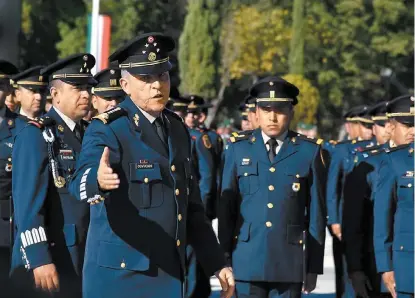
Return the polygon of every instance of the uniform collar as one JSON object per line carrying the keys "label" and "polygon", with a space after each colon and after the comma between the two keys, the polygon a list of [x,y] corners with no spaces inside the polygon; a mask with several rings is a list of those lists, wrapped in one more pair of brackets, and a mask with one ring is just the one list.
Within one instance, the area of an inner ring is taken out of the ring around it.
{"label": "uniform collar", "polygon": [[[284,133],[279,136],[275,138],[278,144],[278,146],[281,146],[283,143],[286,137],[287,137],[288,131],[285,131]],[[267,135],[261,130],[261,134],[265,145],[267,143],[271,138]]]}
{"label": "uniform collar", "polygon": [[56,112],[62,119],[72,132],[73,131],[74,131],[76,124],[77,123],[62,113],[57,107],[53,106],[53,107]]}

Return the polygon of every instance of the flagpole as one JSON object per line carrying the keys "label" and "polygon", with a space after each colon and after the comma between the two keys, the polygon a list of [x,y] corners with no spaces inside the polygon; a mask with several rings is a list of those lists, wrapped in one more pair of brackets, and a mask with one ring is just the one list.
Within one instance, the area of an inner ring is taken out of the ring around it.
{"label": "flagpole", "polygon": [[[92,16],[91,37],[91,41],[90,52],[97,60],[98,56],[98,51],[99,31],[99,27],[98,29],[99,23],[99,14],[100,0],[93,0],[92,12]],[[92,68],[92,72],[94,75],[97,71],[97,65],[96,63],[93,69]]]}

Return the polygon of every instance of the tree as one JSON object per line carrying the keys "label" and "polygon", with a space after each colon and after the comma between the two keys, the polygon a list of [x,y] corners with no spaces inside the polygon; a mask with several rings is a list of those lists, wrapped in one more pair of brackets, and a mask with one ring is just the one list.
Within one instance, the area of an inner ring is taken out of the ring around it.
{"label": "tree", "polygon": [[220,5],[221,1],[211,0],[195,0],[188,3],[188,12],[186,16],[183,31],[180,37],[178,55],[180,63],[180,72],[181,84],[180,89],[186,93],[192,93],[201,95],[207,97],[216,97],[219,83],[219,41],[221,20],[220,15]]}

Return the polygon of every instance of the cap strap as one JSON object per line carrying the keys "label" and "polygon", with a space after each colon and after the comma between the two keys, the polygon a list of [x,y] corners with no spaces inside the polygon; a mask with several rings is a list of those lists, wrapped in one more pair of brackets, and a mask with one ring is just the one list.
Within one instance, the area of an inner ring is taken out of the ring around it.
{"label": "cap strap", "polygon": [[173,103],[173,106],[189,106],[185,103],[181,103],[175,102],[177,103]]}
{"label": "cap strap", "polygon": [[96,91],[100,92],[101,91],[113,91],[122,90],[122,88],[120,87],[97,87],[99,88],[93,87],[91,90],[92,94],[93,93]]}
{"label": "cap strap", "polygon": [[0,74],[0,78],[9,78],[9,75],[4,74]]}
{"label": "cap strap", "polygon": [[389,117],[398,117],[411,116],[415,116],[415,112],[401,112],[399,113],[388,113],[386,114],[388,118]]}
{"label": "cap strap", "polygon": [[31,81],[18,81],[16,82],[15,83],[15,84],[20,85],[31,85],[46,86],[49,84],[45,82]]}
{"label": "cap strap", "polygon": [[163,59],[150,62],[145,62],[131,63],[121,64],[120,63],[119,68],[131,68],[147,66],[155,65],[163,63],[169,61],[169,57]]}
{"label": "cap strap", "polygon": [[359,122],[368,123],[370,124],[375,123],[371,120],[366,118],[360,117],[353,117],[351,118],[346,118],[346,120],[349,119],[351,119],[347,121],[352,121]]}
{"label": "cap strap", "polygon": [[87,78],[92,77],[92,74],[57,74],[52,76],[52,79],[67,78]]}
{"label": "cap strap", "polygon": [[256,102],[291,102],[294,100],[291,98],[275,98],[269,97],[271,98],[258,98],[257,97]]}
{"label": "cap strap", "polygon": [[245,106],[248,108],[255,108],[256,106],[256,104],[254,103],[250,104],[246,104]]}
{"label": "cap strap", "polygon": [[373,116],[372,119],[374,121],[386,120],[389,118],[386,116]]}

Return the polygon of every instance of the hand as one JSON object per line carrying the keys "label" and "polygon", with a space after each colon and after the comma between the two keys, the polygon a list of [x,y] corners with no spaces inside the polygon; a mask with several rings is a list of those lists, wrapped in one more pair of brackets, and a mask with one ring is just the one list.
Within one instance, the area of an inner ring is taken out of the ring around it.
{"label": "hand", "polygon": [[303,290],[302,288],[303,293],[308,294],[312,292],[316,287],[317,279],[317,274],[311,273],[307,273],[306,276],[303,286]]}
{"label": "hand", "polygon": [[97,174],[97,178],[100,189],[106,191],[116,189],[119,187],[120,181],[117,174],[113,172],[113,170],[110,166],[110,159],[109,161],[110,152],[108,147],[105,147],[102,155],[101,158]]}
{"label": "hand", "polygon": [[364,298],[370,298],[369,294],[367,290],[371,291],[373,290],[369,281],[366,275],[361,271],[357,271],[350,274],[350,277],[352,285],[355,291],[357,296]]}
{"label": "hand", "polygon": [[341,225],[339,224],[332,224],[331,227],[333,234],[340,240],[342,240],[342,238]]}
{"label": "hand", "polygon": [[56,292],[59,291],[59,279],[58,274],[56,268],[54,264],[48,264],[35,268],[33,271],[36,288],[40,288],[44,291],[52,292]]}
{"label": "hand", "polygon": [[224,298],[230,298],[233,296],[235,288],[235,283],[232,268],[228,267],[225,267],[215,274],[218,279],[219,279],[222,289],[221,296],[219,297]]}
{"label": "hand", "polygon": [[390,272],[385,272],[382,274],[382,278],[384,283],[388,289],[391,294],[393,298],[396,298],[397,296],[395,288],[396,286],[394,275],[394,271],[388,271]]}

